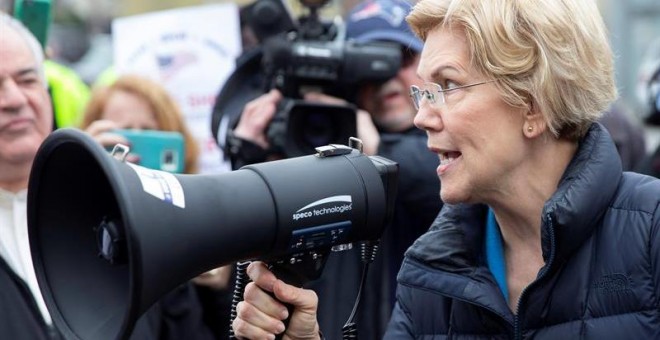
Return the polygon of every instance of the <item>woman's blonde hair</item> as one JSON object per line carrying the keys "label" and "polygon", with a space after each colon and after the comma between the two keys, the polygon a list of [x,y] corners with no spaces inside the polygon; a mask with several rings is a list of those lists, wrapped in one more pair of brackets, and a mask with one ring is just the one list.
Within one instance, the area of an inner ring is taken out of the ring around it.
{"label": "woman's blonde hair", "polygon": [[420,0],[406,18],[412,29],[424,41],[431,30],[441,27],[448,28],[459,27],[464,30],[468,43],[471,63],[480,73],[498,80],[497,84],[506,102],[513,106],[537,110],[543,114],[550,130],[556,137],[577,140],[585,134],[591,124],[600,118],[601,114],[618,97],[615,85],[613,57],[602,18],[594,0]]}
{"label": "woman's blonde hair", "polygon": [[86,108],[80,128],[86,129],[92,122],[102,119],[105,107],[110,97],[114,92],[121,91],[133,94],[146,101],[154,113],[159,130],[180,132],[183,135],[185,144],[185,162],[184,172],[189,174],[196,173],[198,169],[199,146],[187,127],[182,113],[177,104],[161,85],[144,77],[135,75],[124,75],[117,78],[111,85],[96,87],[92,92],[91,98]]}

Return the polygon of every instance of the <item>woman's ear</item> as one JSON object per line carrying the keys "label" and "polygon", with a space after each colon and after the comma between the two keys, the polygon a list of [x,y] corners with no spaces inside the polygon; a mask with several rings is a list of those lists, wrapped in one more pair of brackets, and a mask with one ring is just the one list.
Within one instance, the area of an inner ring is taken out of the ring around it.
{"label": "woman's ear", "polygon": [[542,113],[538,109],[538,105],[535,105],[532,100],[529,110],[525,114],[523,121],[523,134],[528,138],[535,138],[543,134],[547,129],[547,124],[545,118]]}

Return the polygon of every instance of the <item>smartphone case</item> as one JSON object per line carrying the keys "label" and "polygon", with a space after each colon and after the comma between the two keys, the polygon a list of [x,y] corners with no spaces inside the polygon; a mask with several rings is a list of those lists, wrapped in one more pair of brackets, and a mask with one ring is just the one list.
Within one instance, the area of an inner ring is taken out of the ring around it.
{"label": "smartphone case", "polygon": [[111,131],[124,136],[130,141],[130,153],[138,155],[140,159],[139,165],[147,168],[175,173],[182,173],[184,170],[185,150],[184,145],[184,139],[181,133],[169,131],[143,130],[136,130],[121,129]]}

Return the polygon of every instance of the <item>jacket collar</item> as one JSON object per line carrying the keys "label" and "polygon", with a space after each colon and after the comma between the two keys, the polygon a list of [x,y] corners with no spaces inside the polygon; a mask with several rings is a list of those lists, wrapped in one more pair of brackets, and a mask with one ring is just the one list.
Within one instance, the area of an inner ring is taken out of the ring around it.
{"label": "jacket collar", "polygon": [[548,263],[553,253],[551,248],[556,244],[556,251],[554,255],[560,261],[564,260],[586,240],[600,222],[615,194],[622,176],[622,164],[615,146],[609,134],[603,126],[598,123],[594,123],[581,143],[579,149],[566,170],[554,195],[545,203],[544,208],[542,230],[542,243],[544,260]]}

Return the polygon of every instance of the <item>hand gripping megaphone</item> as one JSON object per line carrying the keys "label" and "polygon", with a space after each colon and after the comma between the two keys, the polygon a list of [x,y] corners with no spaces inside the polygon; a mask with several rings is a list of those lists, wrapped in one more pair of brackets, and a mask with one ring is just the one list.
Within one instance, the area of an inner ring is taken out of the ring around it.
{"label": "hand gripping megaphone", "polygon": [[61,129],[54,132],[44,141],[35,158],[28,185],[28,230],[33,261],[39,285],[54,323],[67,339],[125,339],[130,336],[136,320],[160,297],[185,281],[213,268],[243,260],[257,259],[275,263],[296,264],[307,258],[319,259],[327,256],[332,247],[359,241],[378,239],[392,214],[399,165],[382,157],[364,155],[357,149],[342,145],[330,145],[316,149],[318,154],[246,166],[236,171],[215,175],[183,175],[151,170],[116,159],[84,132],[73,129]]}

